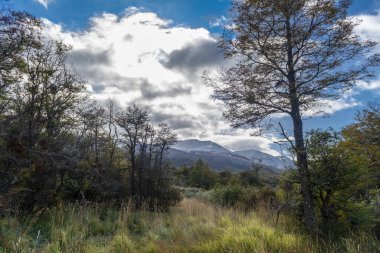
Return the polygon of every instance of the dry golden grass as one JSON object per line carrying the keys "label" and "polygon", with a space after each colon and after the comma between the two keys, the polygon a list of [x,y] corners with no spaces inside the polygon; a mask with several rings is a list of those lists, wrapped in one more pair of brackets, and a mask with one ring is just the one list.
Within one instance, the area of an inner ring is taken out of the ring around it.
{"label": "dry golden grass", "polygon": [[46,213],[37,217],[22,218],[18,217],[9,217],[0,219],[0,252],[81,252],[85,253],[110,252],[167,252],[171,253],[182,252],[285,252],[356,252],[361,253],[380,252],[379,242],[365,235],[348,236],[332,242],[312,239],[305,235],[285,217],[281,218],[278,226],[274,227],[274,218],[264,210],[257,212],[247,212],[215,206],[196,199],[184,199],[179,205],[173,208],[167,213],[153,213],[145,211],[133,212],[127,204],[122,208],[118,210],[102,205],[72,205],[65,207],[51,209]]}

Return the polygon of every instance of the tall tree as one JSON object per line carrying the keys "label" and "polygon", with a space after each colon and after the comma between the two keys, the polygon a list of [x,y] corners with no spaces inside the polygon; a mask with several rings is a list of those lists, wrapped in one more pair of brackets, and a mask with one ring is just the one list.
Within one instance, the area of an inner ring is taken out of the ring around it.
{"label": "tall tree", "polygon": [[[277,113],[287,114],[292,118],[294,140],[293,147],[297,157],[297,164],[301,185],[302,192],[305,224],[309,232],[317,231],[314,209],[304,137],[303,118],[306,112],[315,111],[319,102],[328,99],[336,98],[344,91],[348,90],[358,80],[371,77],[371,68],[380,63],[379,54],[364,59],[377,43],[362,40],[353,32],[359,22],[347,16],[347,11],[351,3],[351,0],[234,0],[232,10],[232,24],[226,27],[225,32],[220,41],[220,45],[224,52],[225,58],[230,59],[233,64],[229,69],[223,70],[215,77],[206,76],[204,81],[214,89],[214,98],[222,100],[227,108],[225,115],[234,127],[247,126],[268,126],[270,116]],[[358,64],[358,58],[362,63]]]}
{"label": "tall tree", "polygon": [[0,113],[3,114],[8,109],[9,101],[9,88],[16,83],[21,77],[20,71],[25,67],[25,54],[28,49],[32,48],[36,48],[40,46],[41,21],[26,12],[20,12],[12,10],[9,6],[8,0],[0,0]]}

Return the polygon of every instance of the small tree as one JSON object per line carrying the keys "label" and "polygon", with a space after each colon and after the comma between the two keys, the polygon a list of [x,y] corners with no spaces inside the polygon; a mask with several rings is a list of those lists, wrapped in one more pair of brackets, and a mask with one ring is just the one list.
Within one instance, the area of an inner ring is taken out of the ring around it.
{"label": "small tree", "polygon": [[210,169],[208,165],[204,163],[200,158],[191,168],[190,171],[190,177],[189,179],[191,186],[196,187],[207,189],[209,189],[213,187],[217,181],[217,173],[216,173]]}
{"label": "small tree", "polygon": [[[370,68],[379,64],[380,60],[378,55],[363,59],[373,48],[377,43],[362,40],[353,32],[359,22],[347,16],[347,11],[352,1],[348,0],[237,0],[233,1],[232,16],[233,23],[227,27],[220,41],[220,45],[224,52],[225,58],[231,59],[234,64],[231,68],[224,70],[215,78],[205,77],[205,82],[214,89],[214,98],[222,100],[227,108],[225,115],[234,127],[247,126],[268,126],[268,118],[272,115],[278,113],[286,114],[291,117],[294,128],[294,141],[292,145],[297,157],[297,164],[302,192],[305,224],[309,232],[317,231],[308,169],[307,154],[304,141],[303,118],[306,112],[318,111],[317,106],[321,99],[331,99],[336,98],[343,92],[349,89],[358,80],[372,76]],[[362,64],[358,64],[358,59],[362,60]]]}
{"label": "small tree", "polygon": [[363,110],[357,114],[356,122],[345,127],[342,132],[345,141],[341,145],[351,152],[351,159],[361,167],[365,168],[366,171],[363,176],[366,175],[365,179],[366,189],[367,187],[366,194],[368,198],[369,190],[378,189],[380,185],[380,103],[371,103]]}
{"label": "small tree", "polygon": [[325,229],[334,224],[338,212],[344,209],[354,196],[359,187],[361,172],[359,168],[350,162],[349,154],[346,149],[339,147],[342,139],[340,134],[331,130],[323,131],[318,129],[307,132],[307,138],[306,143],[309,161],[311,181],[314,187],[315,198],[321,215],[323,228]]}
{"label": "small tree", "polygon": [[137,164],[138,152],[140,148],[140,137],[143,135],[147,125],[149,124],[148,113],[146,110],[140,109],[137,105],[133,105],[126,108],[126,109],[118,113],[116,121],[118,125],[123,131],[124,142],[126,146],[128,158],[130,163],[131,172],[130,175],[130,179],[131,195],[134,197],[136,194],[136,189],[135,176],[137,168]]}

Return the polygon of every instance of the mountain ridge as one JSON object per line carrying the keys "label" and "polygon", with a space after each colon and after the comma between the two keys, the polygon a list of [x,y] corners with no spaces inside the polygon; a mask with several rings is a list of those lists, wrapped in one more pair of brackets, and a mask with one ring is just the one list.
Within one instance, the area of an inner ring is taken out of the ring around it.
{"label": "mountain ridge", "polygon": [[293,166],[293,161],[284,156],[276,157],[266,153],[256,150],[250,150],[232,151],[215,142],[209,141],[203,141],[195,139],[189,139],[180,141],[173,145],[169,151],[168,158],[175,167],[188,166],[192,166],[197,160],[201,159],[213,169],[217,171],[227,170],[236,171],[244,171],[252,169],[253,166],[259,165],[268,170],[276,170],[280,171]]}

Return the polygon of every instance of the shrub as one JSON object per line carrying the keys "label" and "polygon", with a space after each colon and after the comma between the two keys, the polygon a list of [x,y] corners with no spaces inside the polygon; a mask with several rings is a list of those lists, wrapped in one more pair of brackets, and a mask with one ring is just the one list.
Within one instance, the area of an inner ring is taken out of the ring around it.
{"label": "shrub", "polygon": [[242,200],[243,194],[245,190],[242,186],[236,185],[229,185],[225,186],[221,186],[214,189],[211,194],[211,200],[215,203],[220,204],[224,206],[236,206]]}
{"label": "shrub", "polygon": [[276,193],[273,189],[266,186],[258,188],[254,187],[244,187],[240,185],[234,184],[236,185],[217,186],[211,193],[211,202],[222,205],[222,206],[237,207],[247,210],[256,209],[260,205],[268,209],[272,209],[280,204]]}

